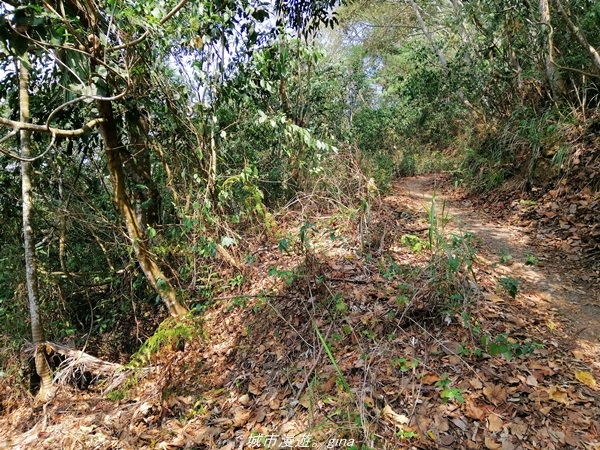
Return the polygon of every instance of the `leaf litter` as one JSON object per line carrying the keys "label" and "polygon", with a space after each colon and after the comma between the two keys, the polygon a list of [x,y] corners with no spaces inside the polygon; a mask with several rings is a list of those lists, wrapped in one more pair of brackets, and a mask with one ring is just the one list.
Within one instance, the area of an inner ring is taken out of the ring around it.
{"label": "leaf litter", "polygon": [[[198,325],[203,331],[180,348],[163,349],[151,362],[156,369],[126,385],[121,397],[103,395],[101,383],[82,392],[65,385],[50,402],[41,405],[23,397],[15,404],[15,388],[2,385],[2,417],[0,421],[0,448],[27,449],[132,449],[351,448],[398,449],[456,448],[519,449],[600,448],[600,408],[598,336],[593,326],[580,330],[599,317],[586,315],[582,302],[597,302],[596,273],[571,258],[567,264],[544,242],[533,242],[525,230],[475,209],[473,200],[442,190],[437,177],[427,176],[401,179],[388,196],[372,199],[369,217],[328,213],[315,205],[287,211],[280,224],[279,234],[295,242],[295,250],[282,252],[276,238],[248,238],[244,250],[254,258],[243,267],[244,284],[226,287],[212,300]],[[432,252],[432,222],[445,231],[441,254]],[[236,265],[223,260],[218,267],[224,280],[237,274]],[[467,239],[464,230],[473,236],[465,248],[473,248],[472,261],[459,250]]]}

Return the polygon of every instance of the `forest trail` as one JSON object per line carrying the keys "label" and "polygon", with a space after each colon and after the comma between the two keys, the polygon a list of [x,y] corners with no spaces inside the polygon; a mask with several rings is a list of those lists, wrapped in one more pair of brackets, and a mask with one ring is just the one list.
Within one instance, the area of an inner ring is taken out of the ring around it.
{"label": "forest trail", "polygon": [[[368,217],[362,208],[337,216],[320,208],[287,210],[287,216],[279,220],[280,233],[292,242],[303,231],[305,237],[281,252],[282,242],[257,236],[245,241],[245,250],[255,257],[244,266],[245,283],[227,285],[200,316],[187,318],[184,327],[196,327],[181,349],[170,340],[151,355],[143,372],[132,371],[124,387],[109,392],[105,378],[83,390],[63,384],[53,399],[43,406],[5,385],[3,396],[16,395],[0,418],[0,449],[120,449],[191,448],[214,449],[285,448],[283,439],[311,443],[311,448],[420,449],[473,449],[520,450],[573,448],[599,450],[600,376],[598,289],[591,282],[598,275],[578,261],[540,247],[523,226],[498,221],[453,189],[440,174],[399,179],[388,194],[372,202]],[[477,283],[463,265],[449,275],[444,271],[452,256],[461,254],[458,247],[449,246],[455,237],[476,251],[472,267]],[[445,247],[427,248],[432,201]],[[514,297],[502,287],[502,278],[520,282]],[[232,279],[237,272],[223,263],[220,280]],[[421,247],[408,246],[405,236],[411,236]]]}
{"label": "forest trail", "polygon": [[596,368],[600,367],[600,287],[591,281],[598,276],[580,260],[568,260],[566,254],[539,247],[535,237],[524,227],[501,222],[475,207],[472,201],[457,197],[454,192],[443,189],[444,181],[438,174],[401,178],[394,187],[395,196],[386,197],[385,201],[408,201],[411,208],[430,208],[434,197],[437,214],[448,215],[450,227],[456,228],[475,234],[478,240],[477,251],[478,262],[483,263],[491,276],[497,279],[510,277],[518,282],[518,294],[533,310],[554,312],[553,322],[545,324],[551,329],[560,328],[567,337],[574,339],[572,345],[591,356],[596,355]]}

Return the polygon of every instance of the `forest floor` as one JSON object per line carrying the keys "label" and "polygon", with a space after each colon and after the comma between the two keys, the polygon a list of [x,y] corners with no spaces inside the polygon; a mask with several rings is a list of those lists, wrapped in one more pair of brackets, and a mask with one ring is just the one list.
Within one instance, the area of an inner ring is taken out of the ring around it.
{"label": "forest floor", "polygon": [[504,208],[503,218],[486,213],[479,200],[446,188],[444,177],[429,175],[400,179],[388,195],[374,196],[359,209],[329,212],[306,197],[277,217],[278,234],[245,240],[243,251],[230,250],[237,263],[220,261],[223,289],[199,317],[185,321],[198,332],[184,344],[168,346],[150,357],[150,368],[137,370],[126,385],[106,395],[106,384],[93,385],[83,392],[65,385],[46,405],[19,396],[8,386],[0,386],[3,399],[0,423],[0,449],[245,449],[249,448],[460,449],[600,449],[600,300],[598,268],[576,253],[549,245],[540,229]]}

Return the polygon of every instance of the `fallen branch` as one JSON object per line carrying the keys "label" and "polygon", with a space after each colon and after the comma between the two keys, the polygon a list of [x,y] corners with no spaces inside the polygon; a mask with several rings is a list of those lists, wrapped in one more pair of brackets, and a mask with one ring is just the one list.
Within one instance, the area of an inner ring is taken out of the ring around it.
{"label": "fallen branch", "polygon": [[[127,380],[134,370],[139,373],[140,369],[129,369],[120,364],[102,360],[84,352],[59,344],[52,342],[45,342],[35,347],[32,344],[24,349],[26,355],[32,357],[40,351],[44,352],[45,357],[51,357],[58,356],[61,361],[56,369],[53,379],[53,383],[57,385],[76,384],[81,384],[102,378],[109,380],[102,392],[106,393],[118,388]],[[151,370],[151,368],[142,369],[143,375]]]}

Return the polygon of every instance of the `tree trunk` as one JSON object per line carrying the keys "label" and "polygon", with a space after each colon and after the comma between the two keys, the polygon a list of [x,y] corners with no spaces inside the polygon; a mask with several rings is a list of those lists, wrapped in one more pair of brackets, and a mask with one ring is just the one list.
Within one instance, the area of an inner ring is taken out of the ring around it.
{"label": "tree trunk", "polygon": [[[32,162],[21,161],[22,185],[22,213],[26,277],[33,344],[35,348],[35,369],[41,380],[41,386],[38,395],[43,402],[52,395],[52,378],[49,366],[45,356],[45,338],[43,326],[39,310],[39,294],[37,270],[35,256],[35,249],[32,216],[33,209],[32,200],[32,189],[31,178],[33,174]],[[29,74],[27,66],[27,54],[21,57],[19,68],[19,91],[20,121],[28,123],[30,118],[29,107]],[[31,156],[30,147],[30,131],[20,130],[20,137],[21,157],[26,159]]]}
{"label": "tree trunk", "polygon": [[552,95],[555,100],[564,94],[566,90],[564,83],[557,68],[554,63],[553,56],[554,51],[553,32],[550,13],[549,4],[548,0],[539,0],[539,4],[538,8],[540,17],[539,23],[545,28],[542,30],[543,36],[542,47],[547,49],[544,54],[544,59],[546,75]]}
{"label": "tree trunk", "polygon": [[97,104],[100,115],[105,121],[101,124],[100,129],[105,146],[107,164],[111,178],[113,193],[113,200],[124,220],[130,241],[141,268],[151,286],[159,294],[166,305],[170,314],[175,317],[187,313],[187,308],[178,301],[175,290],[154,259],[148,249],[145,236],[141,229],[138,218],[127,193],[121,153],[123,145],[119,137],[111,101],[98,101]]}
{"label": "tree trunk", "polygon": [[567,25],[567,26],[571,32],[584,49],[588,52],[591,58],[595,68],[597,72],[600,72],[600,55],[597,49],[591,45],[583,33],[571,19],[568,14],[565,10],[560,0],[554,0],[557,8],[561,16]]}
{"label": "tree trunk", "polygon": [[148,125],[146,117],[137,109],[127,114],[127,125],[131,148],[131,155],[125,162],[125,166],[129,171],[132,180],[135,185],[132,189],[136,212],[141,230],[144,233],[148,226],[156,228],[160,221],[160,210],[161,198],[160,193],[152,177],[150,151],[148,144]]}

